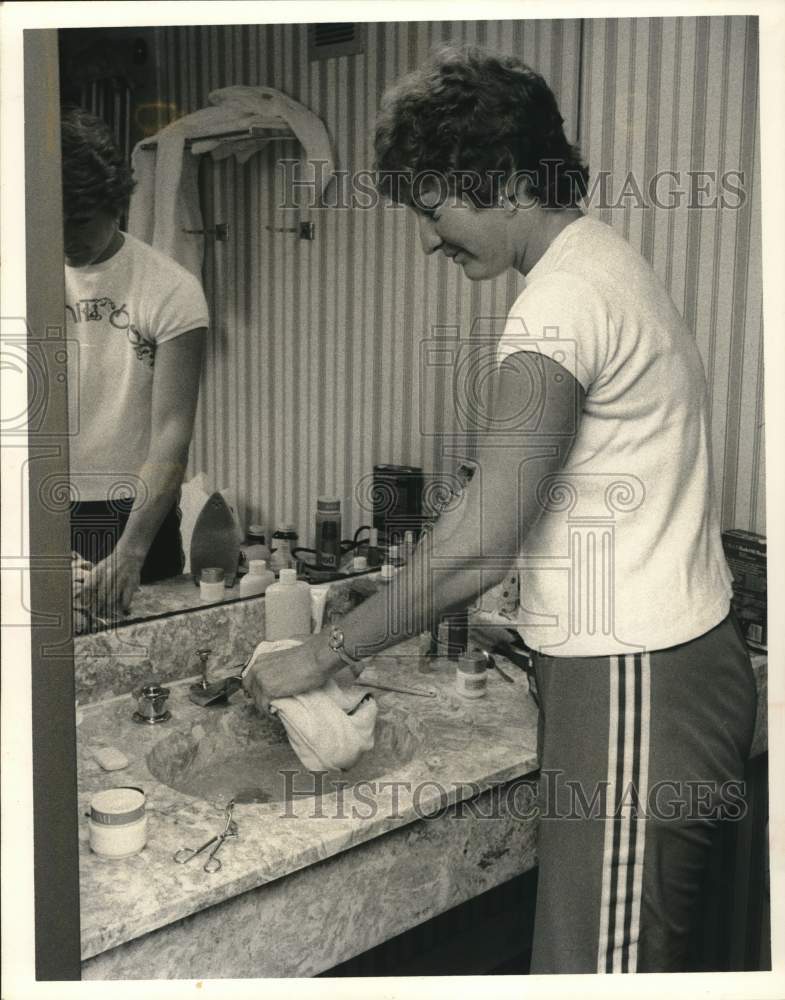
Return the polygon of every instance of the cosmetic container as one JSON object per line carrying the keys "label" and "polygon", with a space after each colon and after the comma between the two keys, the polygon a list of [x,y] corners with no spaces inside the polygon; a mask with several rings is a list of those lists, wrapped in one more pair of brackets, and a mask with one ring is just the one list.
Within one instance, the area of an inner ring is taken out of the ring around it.
{"label": "cosmetic container", "polygon": [[320,568],[339,569],[341,556],[341,503],[340,498],[331,496],[322,496],[317,499],[315,544],[316,550],[317,563]]}
{"label": "cosmetic container", "polygon": [[309,637],[311,630],[311,598],[309,585],[303,581],[297,581],[296,570],[283,568],[280,572],[278,582],[268,587],[265,593],[265,639],[272,640]]}
{"label": "cosmetic container", "polygon": [[225,592],[225,577],[224,570],[219,567],[206,567],[201,570],[200,579],[200,597],[202,601],[211,602],[224,600]]}
{"label": "cosmetic container", "polygon": [[144,791],[133,787],[116,787],[96,793],[91,800],[88,821],[90,847],[94,853],[108,858],[119,859],[129,857],[138,853],[145,847],[147,836],[147,826]]}
{"label": "cosmetic container", "polygon": [[242,579],[239,586],[239,592],[241,597],[264,594],[268,587],[276,582],[274,572],[268,570],[266,559],[254,559],[249,562],[248,572]]}
{"label": "cosmetic container", "polygon": [[487,685],[486,661],[481,652],[470,652],[460,656],[456,665],[455,683],[458,694],[467,699],[476,699],[486,695]]}

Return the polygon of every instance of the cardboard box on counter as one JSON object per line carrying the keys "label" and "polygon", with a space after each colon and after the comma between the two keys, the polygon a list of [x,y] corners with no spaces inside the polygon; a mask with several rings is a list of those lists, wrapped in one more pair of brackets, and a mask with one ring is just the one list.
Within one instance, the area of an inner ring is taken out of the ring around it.
{"label": "cardboard box on counter", "polygon": [[722,534],[725,555],[733,575],[733,605],[748,644],[759,649],[767,649],[767,579],[766,575],[767,545],[766,536],[738,529],[729,529]]}

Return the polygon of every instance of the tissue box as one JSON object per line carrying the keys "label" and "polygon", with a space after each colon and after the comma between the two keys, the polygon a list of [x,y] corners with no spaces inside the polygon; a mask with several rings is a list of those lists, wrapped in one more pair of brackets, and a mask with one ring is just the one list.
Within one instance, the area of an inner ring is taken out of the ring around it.
{"label": "tissue box", "polygon": [[765,536],[737,529],[732,529],[722,533],[723,545],[727,561],[733,575],[733,605],[748,644],[761,649],[767,649],[767,583],[766,572],[767,544]]}

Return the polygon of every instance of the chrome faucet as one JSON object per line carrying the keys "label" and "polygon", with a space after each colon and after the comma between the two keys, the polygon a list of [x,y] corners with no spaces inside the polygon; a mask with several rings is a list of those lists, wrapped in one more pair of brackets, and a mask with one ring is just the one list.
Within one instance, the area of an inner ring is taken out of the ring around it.
{"label": "chrome faucet", "polygon": [[211,683],[208,679],[208,659],[212,651],[208,649],[200,649],[195,651],[200,660],[202,676],[200,680],[191,685],[189,691],[189,700],[203,708],[219,701],[225,701],[242,686],[242,675],[236,674]]}
{"label": "chrome faucet", "polygon": [[137,701],[137,708],[132,717],[133,721],[138,723],[153,724],[165,722],[171,718],[171,712],[164,706],[170,690],[152,681],[135,690],[133,694]]}

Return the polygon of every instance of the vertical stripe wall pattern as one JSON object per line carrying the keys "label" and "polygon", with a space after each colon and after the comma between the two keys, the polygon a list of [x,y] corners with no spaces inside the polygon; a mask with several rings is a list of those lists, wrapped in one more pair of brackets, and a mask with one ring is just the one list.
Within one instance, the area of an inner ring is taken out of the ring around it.
{"label": "vertical stripe wall pattern", "polygon": [[[344,535],[369,520],[367,480],[376,462],[417,464],[433,475],[453,464],[441,433],[454,429],[450,369],[429,365],[428,341],[465,341],[495,331],[524,282],[512,275],[473,285],[451,261],[421,253],[411,212],[388,205],[290,209],[280,159],[301,156],[297,143],[273,143],[244,164],[202,158],[201,187],[205,226],[229,222],[228,242],[207,241],[204,276],[213,319],[191,458],[191,472],[205,472],[212,485],[234,490],[244,522],[295,523],[303,545],[312,543],[316,496],[334,492],[344,499]],[[441,42],[470,41],[517,55],[543,74],[556,93],[570,139],[580,141],[592,171],[647,178],[658,170],[745,170],[746,200],[736,211],[591,207],[641,249],[663,278],[697,338],[710,379],[713,443],[723,524],[764,531],[762,368],[758,162],[756,21],[751,18],[367,23],[364,54],[310,62],[305,25],[276,25],[164,28],[158,34],[161,96],[179,117],[206,105],[209,91],[234,84],[274,86],[315,111],[326,124],[341,172],[371,169],[373,118],[386,85],[421,63],[430,47]],[[316,225],[312,243],[288,231],[302,220]]]}
{"label": "vertical stripe wall pattern", "polygon": [[581,144],[595,180],[600,173],[610,176],[608,198],[595,197],[592,211],[616,227],[648,259],[665,284],[698,343],[708,378],[713,458],[723,528],[738,527],[765,533],[761,236],[758,91],[758,23],[755,17],[705,17],[701,18],[584,20],[583,29]]}

